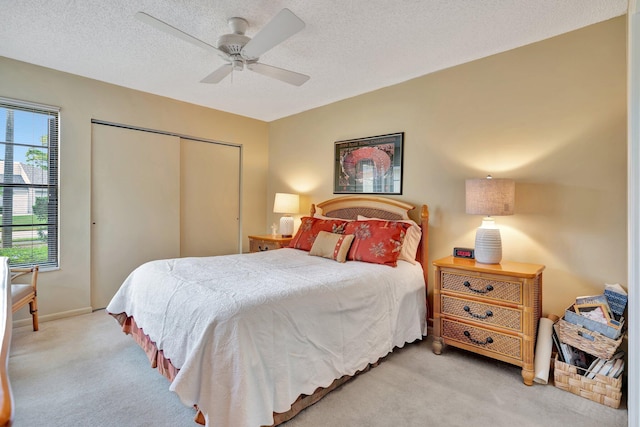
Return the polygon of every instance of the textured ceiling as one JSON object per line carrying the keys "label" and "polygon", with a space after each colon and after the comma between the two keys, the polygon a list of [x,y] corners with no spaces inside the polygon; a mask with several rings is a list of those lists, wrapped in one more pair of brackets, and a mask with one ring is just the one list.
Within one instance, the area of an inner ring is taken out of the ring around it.
{"label": "textured ceiling", "polygon": [[[270,121],[483,57],[515,48],[625,14],[628,0],[236,0],[0,0],[0,55],[70,73],[266,121]],[[246,70],[237,72],[217,85],[199,83],[201,79],[225,62],[214,54],[159,31],[135,19],[134,14],[141,10],[214,46],[218,35],[229,33],[227,18],[237,16],[247,19],[250,25],[246,35],[251,37],[285,6],[307,23],[305,29],[261,56],[260,62],[310,75],[311,79],[299,88]]]}

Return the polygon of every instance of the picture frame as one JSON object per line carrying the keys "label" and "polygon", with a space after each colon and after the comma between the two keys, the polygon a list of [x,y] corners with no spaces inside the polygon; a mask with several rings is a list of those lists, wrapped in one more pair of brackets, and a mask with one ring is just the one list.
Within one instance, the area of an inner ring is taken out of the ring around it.
{"label": "picture frame", "polygon": [[608,307],[603,304],[593,303],[586,304],[575,304],[575,311],[579,314],[599,323],[606,324],[611,324],[611,319],[609,315]]}
{"label": "picture frame", "polygon": [[340,141],[335,142],[334,153],[334,194],[375,194],[402,195],[404,132],[390,134]]}

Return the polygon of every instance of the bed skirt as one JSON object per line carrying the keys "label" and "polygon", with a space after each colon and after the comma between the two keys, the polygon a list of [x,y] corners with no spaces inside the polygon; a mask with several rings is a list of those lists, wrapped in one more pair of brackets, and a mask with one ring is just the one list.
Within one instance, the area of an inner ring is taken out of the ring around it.
{"label": "bed skirt", "polygon": [[[133,317],[123,313],[117,314],[109,313],[118,321],[121,326],[124,333],[132,336],[135,342],[141,347],[148,357],[151,367],[156,369],[165,377],[172,382],[180,370],[175,368],[169,359],[165,358],[162,350],[158,350],[155,343],[150,339],[136,323]],[[273,413],[274,423],[271,427],[276,426],[291,419],[304,409],[316,403],[329,393],[350,380],[376,366],[386,358],[384,357],[351,376],[346,375],[333,381],[328,387],[319,387],[312,395],[300,395],[288,411],[281,413]],[[205,418],[195,405],[196,414],[194,420],[198,424],[205,425]]]}

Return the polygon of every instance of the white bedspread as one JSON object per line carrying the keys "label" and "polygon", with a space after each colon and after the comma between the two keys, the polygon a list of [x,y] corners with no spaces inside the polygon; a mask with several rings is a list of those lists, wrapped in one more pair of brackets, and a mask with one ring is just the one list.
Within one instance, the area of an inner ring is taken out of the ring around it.
{"label": "white bedspread", "polygon": [[131,273],[107,307],[108,313],[125,313],[134,317],[136,322],[180,371],[170,387],[189,406],[197,404],[211,426],[257,426],[273,424],[272,412],[286,412],[300,394],[312,394],[317,387],[326,387],[336,378],[353,374],[386,355],[396,346],[400,347],[426,335],[424,282],[421,266],[400,261],[397,268],[352,261],[339,263],[291,248],[250,254],[154,261],[144,264]]}

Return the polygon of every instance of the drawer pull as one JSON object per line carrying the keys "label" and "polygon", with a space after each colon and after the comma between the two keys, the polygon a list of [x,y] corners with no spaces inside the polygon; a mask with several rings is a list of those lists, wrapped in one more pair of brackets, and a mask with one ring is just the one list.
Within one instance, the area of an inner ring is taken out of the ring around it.
{"label": "drawer pull", "polygon": [[258,250],[261,251],[266,251],[270,248],[267,246],[263,247],[259,245],[258,246]]}
{"label": "drawer pull", "polygon": [[487,337],[485,341],[483,342],[475,339],[471,337],[471,333],[470,332],[465,330],[464,333],[465,336],[473,343],[479,345],[485,345],[493,343],[493,339],[491,337]]}
{"label": "drawer pull", "polygon": [[464,306],[463,308],[465,312],[466,312],[471,316],[478,319],[486,319],[489,317],[493,316],[493,312],[491,310],[487,310],[485,314],[486,315],[475,314],[477,313],[472,313],[470,307],[468,306]]}
{"label": "drawer pull", "polygon": [[469,288],[470,291],[478,293],[485,294],[494,290],[494,287],[492,285],[488,285],[484,288],[486,289],[477,289],[471,288],[471,283],[468,281],[466,281],[462,284],[466,287]]}

